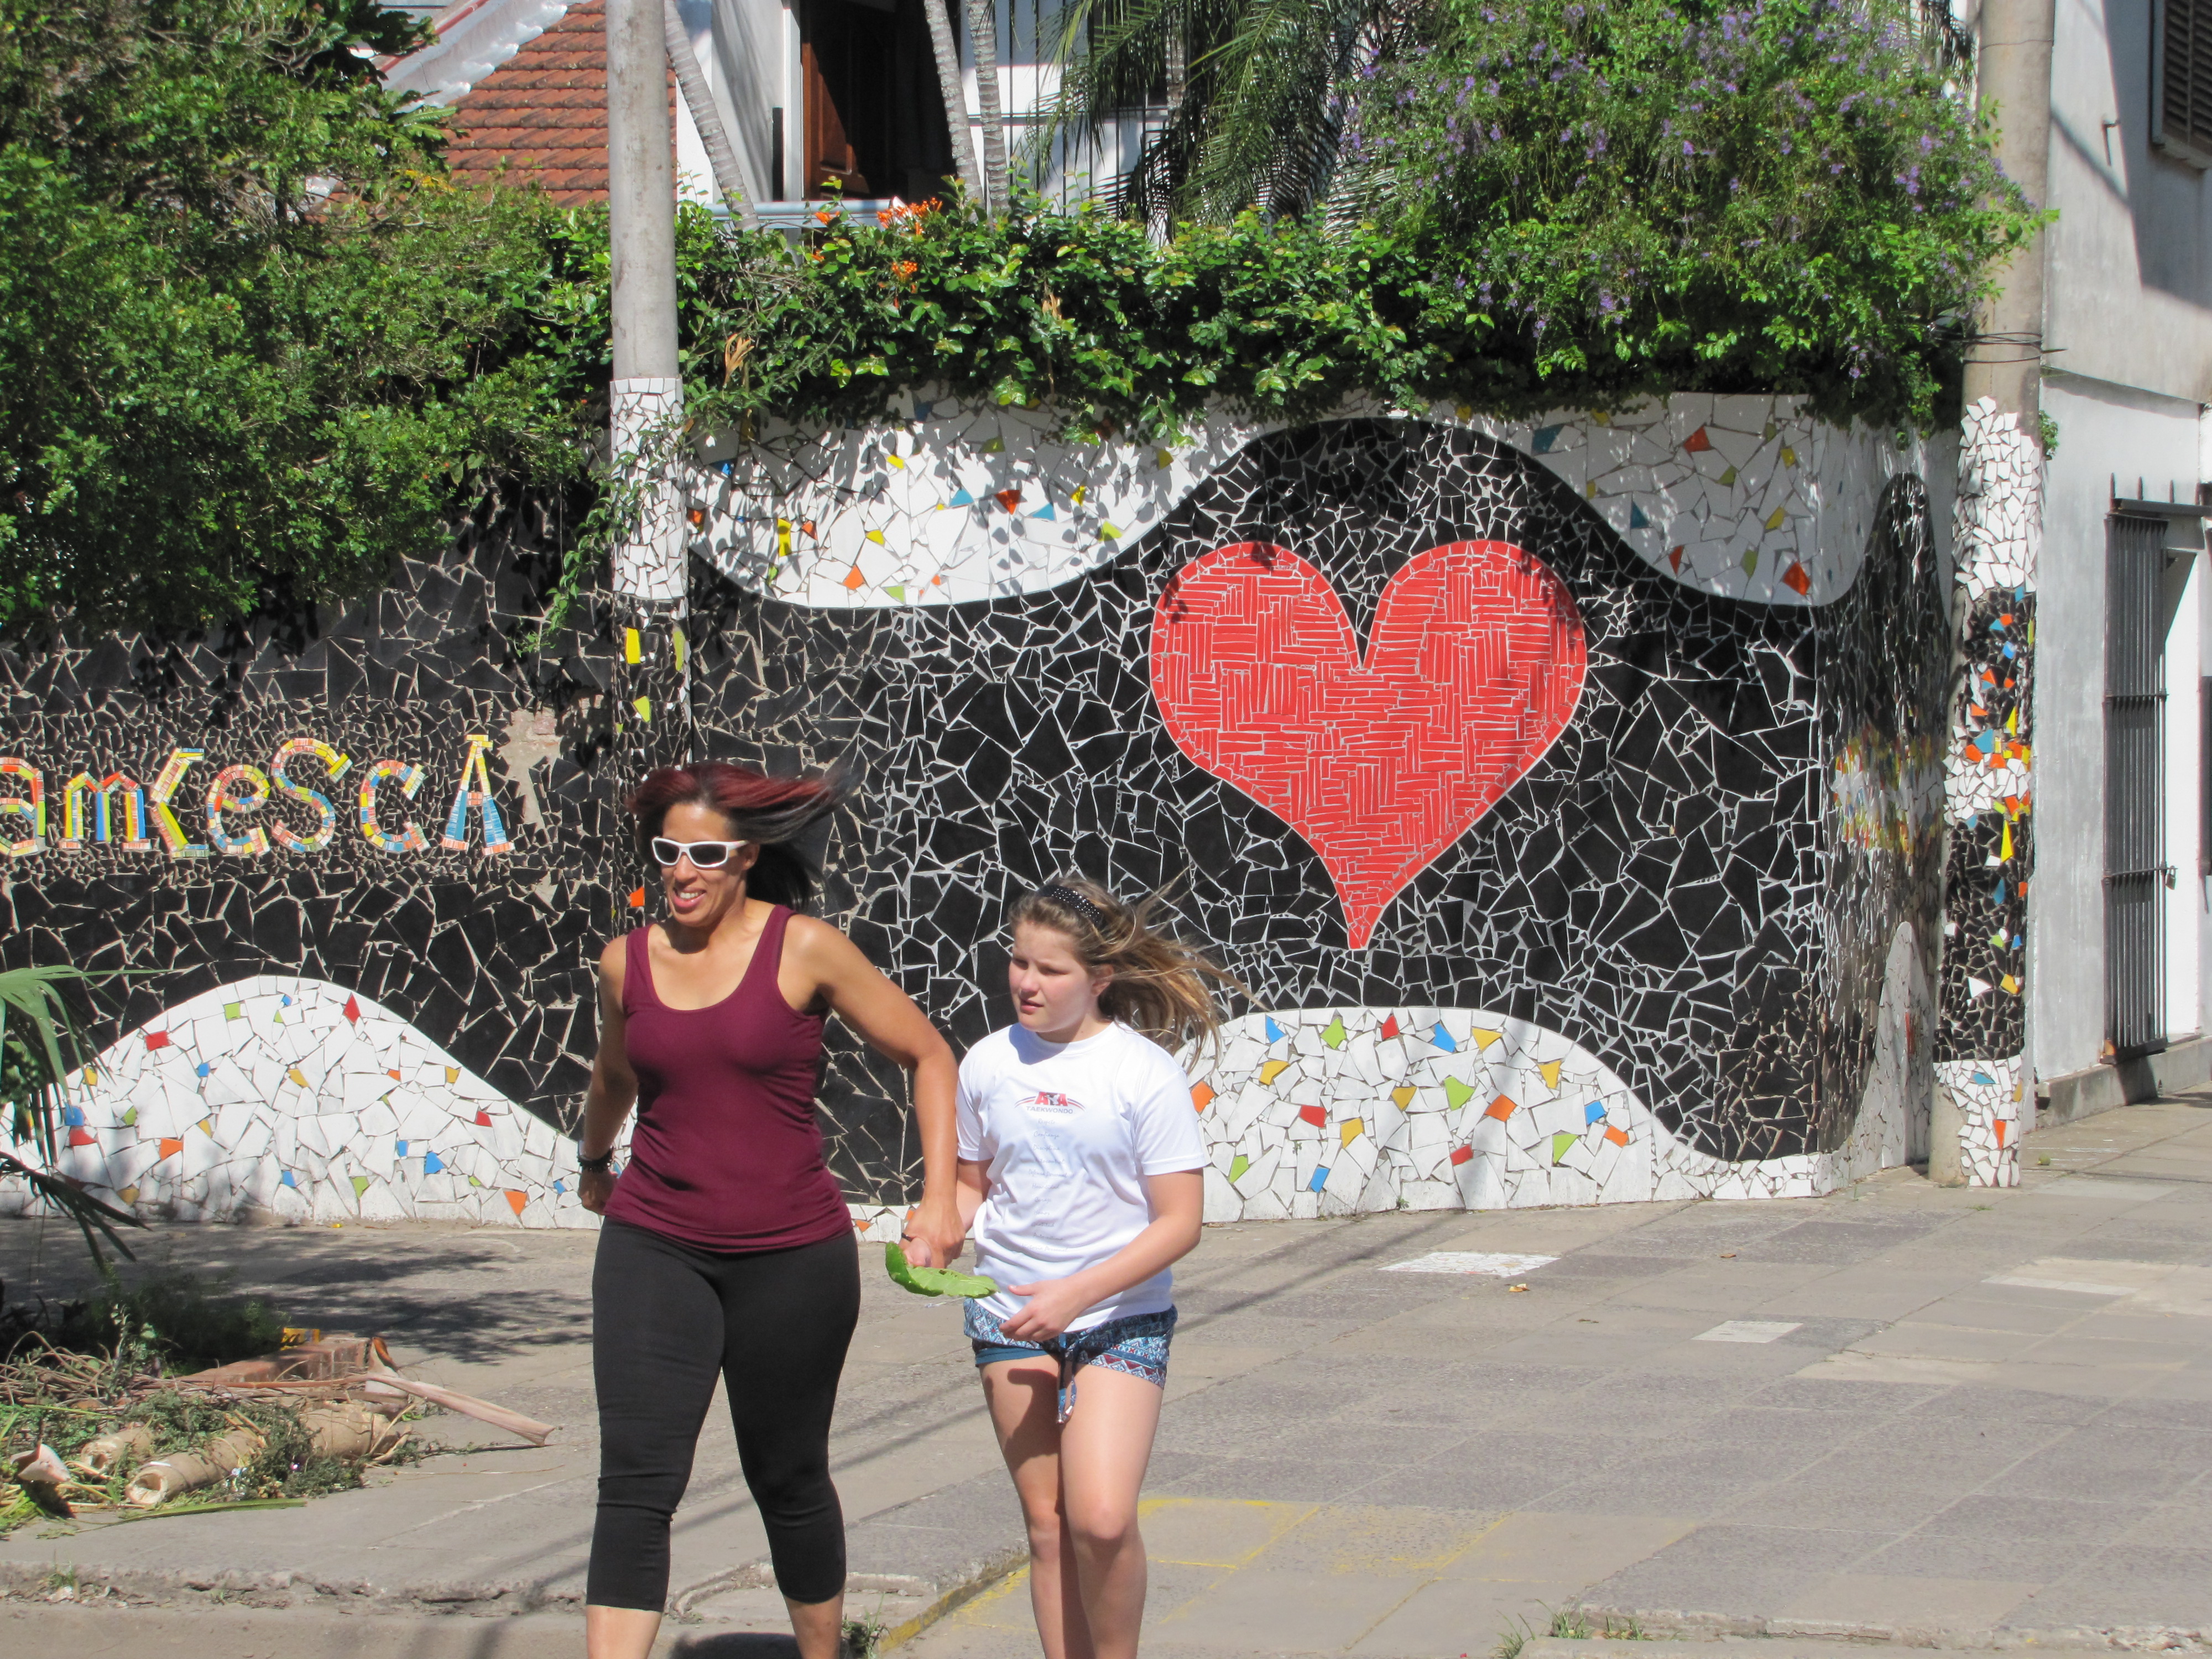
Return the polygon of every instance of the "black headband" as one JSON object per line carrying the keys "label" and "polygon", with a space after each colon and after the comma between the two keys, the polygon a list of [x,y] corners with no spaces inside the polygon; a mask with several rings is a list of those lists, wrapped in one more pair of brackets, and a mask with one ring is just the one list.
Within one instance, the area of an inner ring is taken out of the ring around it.
{"label": "black headband", "polygon": [[1055,903],[1075,911],[1085,918],[1095,930],[1103,933],[1108,925],[1108,919],[1094,902],[1078,891],[1066,887],[1054,884],[1038,890],[1036,896],[1040,900]]}

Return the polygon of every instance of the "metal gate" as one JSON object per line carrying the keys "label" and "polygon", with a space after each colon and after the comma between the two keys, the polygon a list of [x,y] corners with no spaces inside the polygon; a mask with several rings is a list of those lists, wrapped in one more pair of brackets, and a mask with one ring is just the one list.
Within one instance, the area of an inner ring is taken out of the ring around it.
{"label": "metal gate", "polygon": [[2164,519],[2115,515],[2110,520],[2107,583],[2107,691],[2105,702],[2106,802],[2106,890],[2108,1036],[2118,1059],[2138,1055],[2164,1047],[2164,896],[2172,877],[2166,861],[2163,828],[2164,631],[2162,595],[2166,524]]}

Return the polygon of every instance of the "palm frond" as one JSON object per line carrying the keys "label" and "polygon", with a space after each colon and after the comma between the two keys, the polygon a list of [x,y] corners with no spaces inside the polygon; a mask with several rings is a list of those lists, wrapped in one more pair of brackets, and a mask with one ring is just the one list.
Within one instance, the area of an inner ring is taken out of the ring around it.
{"label": "palm frond", "polygon": [[36,1194],[77,1224],[95,1263],[105,1267],[101,1238],[128,1259],[136,1258],[115,1231],[115,1224],[142,1228],[146,1224],[133,1214],[96,1197],[82,1184],[58,1172],[67,1078],[84,1064],[85,1045],[76,1012],[62,991],[66,984],[89,984],[98,977],[66,965],[0,969],[0,1111],[5,1112],[18,1147],[27,1142],[34,1149],[35,1164],[11,1152],[0,1152],[0,1175],[19,1175]]}

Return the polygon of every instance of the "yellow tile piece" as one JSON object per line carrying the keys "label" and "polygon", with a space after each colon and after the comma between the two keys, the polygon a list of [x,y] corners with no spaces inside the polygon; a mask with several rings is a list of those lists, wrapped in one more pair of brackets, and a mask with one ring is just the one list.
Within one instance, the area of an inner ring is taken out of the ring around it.
{"label": "yellow tile piece", "polygon": [[445,1071],[447,1082],[449,1085],[457,1084],[460,1074],[459,1068],[453,1066],[446,1066]]}
{"label": "yellow tile piece", "polygon": [[906,462],[894,452],[886,458],[892,467],[902,471],[906,469]]}
{"label": "yellow tile piece", "polygon": [[633,706],[642,722],[650,723],[652,717],[652,706],[651,698],[645,696],[641,696],[634,700]]}
{"label": "yellow tile piece", "polygon": [[212,1126],[211,1118],[207,1118],[200,1121],[196,1127],[212,1139]]}
{"label": "yellow tile piece", "polygon": [[1797,463],[1797,455],[1793,447],[1785,445],[1780,452],[1783,463],[1788,466],[1795,466]]}
{"label": "yellow tile piece", "polygon": [[1354,1118],[1346,1121],[1340,1125],[1340,1146],[1347,1146],[1364,1131],[1364,1120]]}
{"label": "yellow tile piece", "polygon": [[1418,1091],[1412,1086],[1402,1086],[1391,1091],[1391,1097],[1395,1104],[1401,1110],[1408,1109]]}
{"label": "yellow tile piece", "polygon": [[672,645],[674,670],[680,674],[685,671],[688,652],[688,641],[682,627],[678,627],[672,629]]}
{"label": "yellow tile piece", "polygon": [[1476,1044],[1479,1050],[1486,1050],[1502,1038],[1502,1031],[1481,1028],[1474,1028],[1470,1033],[1470,1037]]}
{"label": "yellow tile piece", "polygon": [[878,545],[887,545],[884,533],[879,530],[870,530],[866,532],[866,538]]}
{"label": "yellow tile piece", "polygon": [[1085,498],[1088,486],[1079,485],[1073,489],[1071,499],[1075,504],[1079,505],[1083,503]]}
{"label": "yellow tile piece", "polygon": [[296,1085],[302,1088],[309,1087],[307,1079],[301,1070],[297,1066],[288,1070],[288,1078]]}
{"label": "yellow tile piece", "polygon": [[1291,1061],[1281,1060],[1271,1060],[1263,1062],[1260,1068],[1260,1078],[1263,1085],[1272,1084],[1276,1077],[1291,1066]]}
{"label": "yellow tile piece", "polygon": [[1770,532],[1779,530],[1785,521],[1785,514],[1783,508],[1778,507],[1767,520],[1765,524],[1765,528]]}
{"label": "yellow tile piece", "polygon": [[623,644],[625,663],[634,665],[641,661],[641,641],[640,630],[634,627],[625,629]]}
{"label": "yellow tile piece", "polygon": [[1556,1060],[1553,1061],[1540,1064],[1537,1069],[1549,1089],[1556,1092],[1559,1087],[1563,1061]]}

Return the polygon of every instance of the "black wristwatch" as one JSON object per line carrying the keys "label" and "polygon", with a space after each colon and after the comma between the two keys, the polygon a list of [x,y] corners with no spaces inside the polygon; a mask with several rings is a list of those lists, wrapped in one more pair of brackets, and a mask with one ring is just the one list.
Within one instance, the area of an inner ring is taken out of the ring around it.
{"label": "black wristwatch", "polygon": [[587,1173],[606,1173],[611,1170],[615,1154],[612,1150],[597,1158],[588,1158],[582,1155],[579,1148],[579,1166],[581,1170]]}

